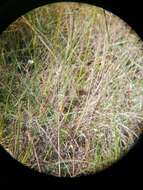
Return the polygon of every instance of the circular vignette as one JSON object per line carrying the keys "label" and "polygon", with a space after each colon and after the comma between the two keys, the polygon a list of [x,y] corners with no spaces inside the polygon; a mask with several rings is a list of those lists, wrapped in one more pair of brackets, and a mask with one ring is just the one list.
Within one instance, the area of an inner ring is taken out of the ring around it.
{"label": "circular vignette", "polygon": [[[34,9],[40,6],[45,5],[50,2],[44,1],[36,1],[38,2],[36,6],[35,4],[34,7],[32,2],[29,7],[27,4],[26,6],[22,6],[22,3],[19,7],[18,11],[15,13],[11,15],[9,14],[8,13],[6,17],[4,16],[0,21],[2,21],[1,24],[2,22],[1,33],[3,29],[4,31],[8,26],[9,25],[20,16],[26,13],[32,9]],[[5,4],[4,6],[3,4],[2,12],[5,13],[7,12],[9,5],[9,4]],[[96,5],[96,1],[94,5],[97,6],[98,6],[98,2]],[[12,3],[11,3],[9,3],[14,6],[16,5]],[[49,3],[54,3],[54,1],[53,1]],[[16,2],[18,1],[14,1],[12,2]],[[24,4],[23,5],[26,3],[23,1]],[[135,146],[132,147],[135,148]],[[107,10],[109,10],[108,8]],[[90,5],[90,2],[89,3]]]}

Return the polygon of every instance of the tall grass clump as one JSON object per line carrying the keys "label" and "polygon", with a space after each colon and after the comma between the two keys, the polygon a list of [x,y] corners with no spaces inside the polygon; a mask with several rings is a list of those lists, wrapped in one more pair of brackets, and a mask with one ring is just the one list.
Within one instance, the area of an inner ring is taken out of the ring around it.
{"label": "tall grass clump", "polygon": [[100,8],[84,4],[66,3],[56,3],[36,9],[21,17],[9,26],[7,30],[0,36],[0,51],[1,55],[0,60],[0,142],[11,155],[24,164],[41,172],[57,176],[68,176],[73,177],[82,174],[94,173],[107,167],[126,153],[142,131],[143,107],[143,65],[142,42],[130,27],[114,15]]}

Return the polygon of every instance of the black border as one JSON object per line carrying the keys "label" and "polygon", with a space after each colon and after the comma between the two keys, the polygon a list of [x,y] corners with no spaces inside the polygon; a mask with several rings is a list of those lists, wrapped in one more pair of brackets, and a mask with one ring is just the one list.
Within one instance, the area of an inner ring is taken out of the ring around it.
{"label": "black border", "polygon": [[[16,186],[20,188],[24,186],[30,187],[29,186],[30,183],[32,186],[39,185],[42,187],[45,184],[47,189],[51,187],[54,188],[70,189],[68,188],[77,189],[83,189],[83,186],[89,188],[97,188],[98,184],[101,189],[105,184],[105,188],[113,187],[117,188],[120,187],[124,188],[125,184],[138,186],[142,181],[142,177],[141,173],[143,170],[143,133],[137,142],[129,152],[120,160],[109,168],[105,170],[94,175],[78,177],[76,178],[58,178],[51,176],[47,176],[31,170],[21,164],[17,161],[12,158],[4,149],[4,148],[0,146],[0,184],[7,184]],[[125,1],[119,0],[88,0],[78,1],[74,0],[74,2],[88,3],[94,5],[105,8],[107,10],[112,12],[117,15],[124,20],[137,32],[139,36],[143,39],[143,15],[142,11],[143,7],[140,1],[132,1],[126,0],[126,5],[128,2],[128,6],[125,6]],[[61,2],[63,1],[45,0],[6,0],[8,1],[1,0],[0,5],[0,33],[7,28],[9,24],[17,18],[30,10],[35,8],[49,3],[57,2]],[[114,187],[114,182],[117,184]],[[70,0],[65,2],[71,2]]]}

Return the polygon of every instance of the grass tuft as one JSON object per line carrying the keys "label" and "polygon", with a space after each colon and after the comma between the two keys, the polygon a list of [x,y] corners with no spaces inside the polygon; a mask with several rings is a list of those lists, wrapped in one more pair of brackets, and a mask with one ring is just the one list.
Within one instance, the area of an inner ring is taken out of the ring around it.
{"label": "grass tuft", "polygon": [[1,55],[0,60],[0,142],[10,154],[24,164],[39,171],[52,175],[73,177],[84,174],[94,173],[107,167],[117,160],[126,153],[142,131],[143,111],[143,65],[142,42],[134,32],[122,21],[114,15],[100,8],[89,6],[84,4],[66,3],[61,3],[45,6],[28,13],[20,18],[10,26],[0,37],[0,51]]}

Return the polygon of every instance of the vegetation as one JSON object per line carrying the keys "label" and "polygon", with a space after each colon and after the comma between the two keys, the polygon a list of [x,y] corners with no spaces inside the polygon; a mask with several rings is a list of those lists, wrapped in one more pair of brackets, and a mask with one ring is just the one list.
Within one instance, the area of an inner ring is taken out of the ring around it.
{"label": "vegetation", "polygon": [[62,3],[58,4],[53,4],[36,9],[23,16],[11,25],[0,37],[0,51],[1,55],[0,60],[0,142],[11,155],[24,164],[41,172],[57,176],[68,176],[73,177],[82,174],[94,173],[107,167],[127,152],[142,130],[143,108],[143,64],[142,43],[133,31],[122,21],[117,17],[108,12],[96,7],[83,4]]}

